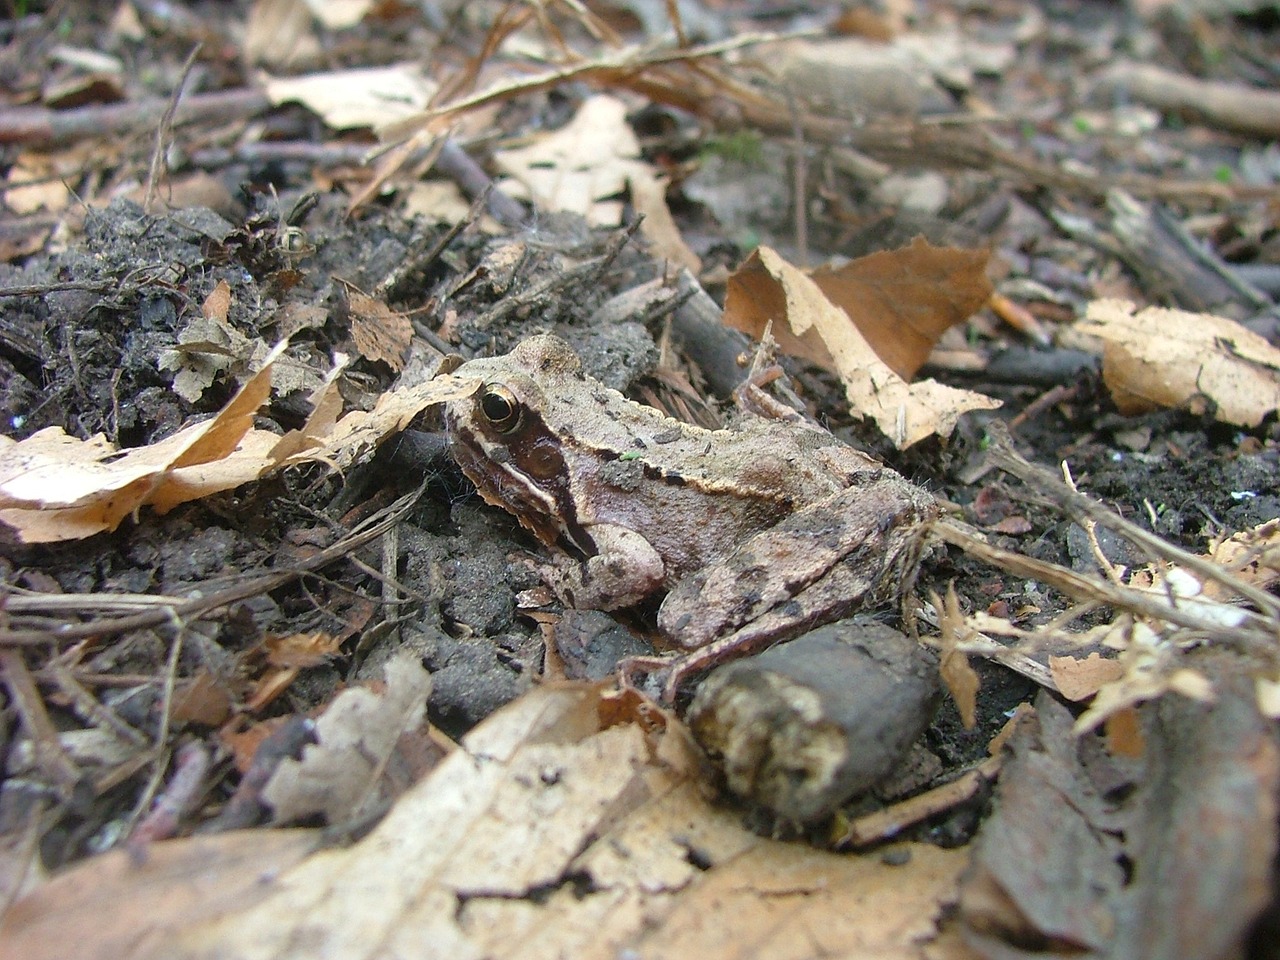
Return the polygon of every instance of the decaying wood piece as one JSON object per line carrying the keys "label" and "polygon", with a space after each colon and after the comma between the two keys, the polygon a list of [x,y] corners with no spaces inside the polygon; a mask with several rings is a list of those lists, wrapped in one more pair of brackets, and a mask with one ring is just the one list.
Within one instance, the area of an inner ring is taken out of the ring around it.
{"label": "decaying wood piece", "polygon": [[926,648],[890,627],[870,620],[852,619],[823,627],[795,640],[713,671],[699,686],[686,718],[694,736],[723,771],[728,788],[736,795],[763,807],[782,819],[806,824],[827,816],[852,797],[870,789],[893,770],[931,721],[938,689],[936,659]]}

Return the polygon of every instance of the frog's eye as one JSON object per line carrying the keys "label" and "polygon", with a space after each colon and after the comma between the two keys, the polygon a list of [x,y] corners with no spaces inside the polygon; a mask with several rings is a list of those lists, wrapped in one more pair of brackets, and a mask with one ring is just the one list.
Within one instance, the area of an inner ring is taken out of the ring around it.
{"label": "frog's eye", "polygon": [[489,384],[484,387],[479,406],[484,416],[498,433],[505,434],[514,430],[519,424],[521,408],[512,391],[499,384]]}

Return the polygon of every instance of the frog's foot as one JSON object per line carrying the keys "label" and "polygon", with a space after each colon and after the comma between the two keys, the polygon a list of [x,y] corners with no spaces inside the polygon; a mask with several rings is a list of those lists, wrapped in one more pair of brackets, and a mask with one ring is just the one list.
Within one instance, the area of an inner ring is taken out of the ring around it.
{"label": "frog's foot", "polygon": [[581,609],[614,610],[635,605],[661,587],[664,574],[664,562],[654,547],[638,533],[622,527],[608,524],[598,524],[588,528],[596,553],[582,562],[566,558],[544,573],[544,578],[561,600],[569,606]]}
{"label": "frog's foot", "polygon": [[632,689],[655,699],[664,706],[673,706],[682,686],[714,667],[770,645],[773,639],[761,641],[743,640],[736,636],[684,655],[674,656],[634,656],[620,660],[616,672],[621,688]]}
{"label": "frog's foot", "polygon": [[616,670],[619,685],[624,689],[631,689],[648,696],[654,696],[656,691],[661,689],[661,693],[655,697],[664,703],[670,703],[666,696],[667,680],[666,673],[677,661],[670,657],[654,656],[630,656],[619,661]]}

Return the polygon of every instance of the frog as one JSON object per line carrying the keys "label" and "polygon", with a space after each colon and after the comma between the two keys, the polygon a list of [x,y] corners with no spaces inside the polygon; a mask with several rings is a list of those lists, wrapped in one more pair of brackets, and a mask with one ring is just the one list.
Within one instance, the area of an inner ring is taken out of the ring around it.
{"label": "frog", "polygon": [[939,511],[934,497],[881,462],[771,399],[760,401],[767,375],[748,382],[739,416],[719,430],[688,424],[638,402],[590,377],[569,343],[550,333],[527,338],[508,354],[465,361],[452,374],[481,384],[474,392],[445,404],[443,419],[453,457],[484,500],[509,512],[551,552],[555,562],[545,577],[558,598],[569,607],[611,611],[657,604],[656,627],[664,645],[677,655],[630,662],[623,674],[663,672],[662,699],[672,701],[683,682],[720,663],[746,655],[853,613],[903,596],[913,582],[928,525]]}

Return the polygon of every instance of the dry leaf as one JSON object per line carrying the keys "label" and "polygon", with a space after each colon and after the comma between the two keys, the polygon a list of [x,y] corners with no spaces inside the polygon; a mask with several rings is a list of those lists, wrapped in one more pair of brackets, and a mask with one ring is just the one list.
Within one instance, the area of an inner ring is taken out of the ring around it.
{"label": "dry leaf", "polygon": [[226,281],[220,281],[202,304],[200,318],[193,319],[178,333],[178,348],[161,351],[158,369],[174,372],[173,389],[177,394],[192,403],[196,402],[220,374],[235,367],[249,368],[259,366],[268,352],[266,344],[259,339],[251,339],[234,328],[227,320],[233,300],[231,290]]}
{"label": "dry leaf", "polygon": [[313,414],[315,430],[326,429],[320,437],[303,431],[282,438],[266,430],[250,429],[254,416],[269,395],[272,367],[284,347],[283,343],[270,353],[265,364],[214,419],[191,426],[157,443],[120,453],[100,435],[84,441],[66,435],[60,428],[47,428],[19,442],[0,435],[0,520],[15,530],[22,543],[37,543],[79,539],[113,529],[146,504],[163,513],[184,502],[234,488],[282,466],[318,460],[339,469],[372,452],[388,436],[400,430],[426,407],[468,395],[478,389],[479,381],[446,376],[383,395],[372,412],[355,411],[333,423],[336,410],[331,396]]}
{"label": "dry leaf", "polygon": [[1146,744],[1141,725],[1141,719],[1136,707],[1128,706],[1108,716],[1104,728],[1108,749],[1113,755],[1135,759],[1141,758],[1145,752]]}
{"label": "dry leaf", "polygon": [[[1208,558],[1231,572],[1246,583],[1260,589],[1268,589],[1280,579],[1280,519],[1273,519],[1248,530],[1235,533],[1224,539],[1211,541]],[[1205,586],[1205,593],[1218,600],[1233,600],[1238,598],[1229,595],[1226,586],[1210,580]]]}
{"label": "dry leaf", "polygon": [[1102,658],[1096,651],[1083,660],[1067,657],[1050,656],[1048,660],[1051,674],[1059,692],[1069,700],[1080,701],[1093,696],[1103,685],[1120,677],[1125,669],[1115,660]]}
{"label": "dry leaf", "polygon": [[[759,338],[768,321],[775,321],[774,334],[783,349],[813,359],[826,351],[832,368],[842,377],[852,413],[873,418],[883,433],[901,450],[931,435],[949,436],[960,416],[970,410],[996,408],[1000,402],[974,392],[952,388],[929,379],[909,385],[880,359],[843,310],[831,302],[814,280],[767,247],[759,247],[729,280],[724,317],[725,323]],[[785,339],[784,320],[794,337]]]}
{"label": "dry leaf", "polygon": [[405,65],[335,71],[298,77],[268,78],[264,81],[264,91],[273,104],[299,102],[321,117],[330,129],[341,130],[365,127],[379,128],[386,124],[416,116],[424,109],[437,89],[436,84],[423,76],[414,65]]}
{"label": "dry leaf", "polygon": [[280,446],[272,451],[272,460],[282,465],[316,461],[324,462],[337,469],[343,469],[373,452],[383,440],[407,426],[410,421],[429,406],[466,397],[480,388],[481,382],[475,379],[438,376],[432,380],[413,386],[391,391],[380,396],[373,411],[353,411],[343,416],[320,441],[299,452],[287,452],[295,445],[293,437],[277,438]]}
{"label": "dry leaf", "polygon": [[626,121],[626,105],[615,97],[599,95],[586,99],[570,123],[524,147],[494,151],[495,165],[512,179],[502,185],[508,192],[531,200],[540,209],[579,213],[594,225],[617,226],[621,221],[623,207],[621,197],[632,178],[653,178],[653,168],[641,161],[639,143]]}
{"label": "dry leaf", "polygon": [[348,28],[357,25],[375,5],[375,0],[305,0],[306,5],[317,19],[327,28],[336,30]]}
{"label": "dry leaf", "polygon": [[319,631],[309,633],[267,637],[263,642],[267,655],[268,664],[278,667],[301,668],[313,667],[325,662],[338,653],[341,641],[332,635]]}
{"label": "dry leaf", "polygon": [[301,669],[318,665],[338,653],[343,638],[319,632],[308,634],[296,634],[283,637],[267,637],[263,644],[267,651],[267,662],[270,668],[256,680],[253,690],[244,700],[244,708],[251,713],[257,713],[285,692],[297,677]]}
{"label": "dry leaf", "polygon": [[293,822],[315,814],[323,814],[330,825],[348,822],[389,799],[381,781],[401,735],[416,731],[422,724],[431,685],[430,677],[416,656],[405,652],[385,666],[386,687],[378,694],[366,688],[352,688],[338,695],[316,723],[317,743],[305,747],[301,760],[283,759],[263,791],[263,797],[274,809],[276,822]]}
{"label": "dry leaf", "polygon": [[655,257],[664,258],[696,275],[701,271],[701,260],[685,243],[666,202],[667,179],[637,168],[632,171],[628,178],[632,203],[636,211],[644,218],[640,228],[642,233],[649,242],[651,251]]}
{"label": "dry leaf", "polygon": [[84,442],[64,434],[60,428],[47,428],[20,442],[0,436],[0,520],[14,528],[23,542],[30,543],[80,538],[115,529],[123,519],[149,503],[162,513],[181,503],[240,485],[262,472],[255,464],[277,440],[269,433],[270,443],[250,430],[253,416],[269,395],[272,365],[284,347],[283,343],[270,353],[264,365],[213,420],[191,426],[157,443],[121,454],[100,435]]}
{"label": "dry leaf", "polygon": [[1117,640],[1124,644],[1115,662],[1123,669],[1121,675],[1099,687],[1089,708],[1076,719],[1075,729],[1078,734],[1090,731],[1111,717],[1135,705],[1158,698],[1171,691],[1202,702],[1212,702],[1216,696],[1213,685],[1202,673],[1180,666],[1179,652],[1145,624],[1120,617],[1112,628]]}
{"label": "dry leaf", "polygon": [[313,64],[318,60],[321,50],[320,43],[315,31],[313,14],[304,0],[255,0],[248,15],[242,49],[244,58],[249,64],[285,71]]}
{"label": "dry leaf", "polygon": [[62,176],[71,172],[60,170],[61,164],[46,154],[25,152],[14,158],[4,178],[6,184],[2,195],[5,206],[14,214],[20,216],[35,214],[41,211],[58,212],[66,209],[74,198]]}
{"label": "dry leaf", "polygon": [[966,729],[973,729],[976,725],[976,698],[980,688],[980,679],[969,663],[967,657],[959,648],[960,641],[971,631],[960,608],[954,585],[949,585],[945,600],[931,592],[930,601],[937,611],[939,622],[939,633],[938,642],[941,652],[939,666],[940,676],[952,697]]}
{"label": "dry leaf", "polygon": [[397,373],[404,367],[406,353],[413,335],[413,327],[409,319],[395,312],[383,302],[358,291],[352,290],[348,293],[352,337],[357,351],[368,360],[385,362]]}
{"label": "dry leaf", "polygon": [[[178,890],[167,895],[121,874],[106,879],[93,860],[18,905],[0,937],[0,960],[64,958],[70,948],[85,960],[237,956],[245,960],[422,956],[612,960],[620,956],[917,958],[954,892],[968,853],[921,844],[899,844],[896,858],[835,854],[757,836],[742,827],[740,810],[708,804],[696,775],[698,761],[672,717],[665,733],[638,723],[636,714],[606,726],[602,691],[580,685],[536,688],[484,722],[423,781],[406,793],[368,836],[277,870],[249,859],[234,878],[211,871],[206,896],[211,908],[201,916],[178,898],[202,873],[207,846],[169,869]],[[100,950],[92,932],[96,913],[110,911],[109,946]],[[254,877],[254,903],[233,900],[246,876]],[[152,847],[172,857],[190,848],[180,841]]]}
{"label": "dry leaf", "polygon": [[183,927],[219,913],[245,909],[262,898],[264,882],[295,865],[321,843],[317,830],[249,830],[240,832],[149,844],[140,858],[135,852],[117,849],[90,860],[37,889],[4,914],[0,930],[0,960],[50,960],[74,956],[81,960],[117,960],[145,955],[147,940],[163,942],[177,936]]}
{"label": "dry leaf", "polygon": [[333,365],[322,384],[313,392],[309,399],[312,411],[307,420],[301,428],[289,431],[279,438],[271,450],[270,457],[274,462],[286,462],[326,443],[333,431],[342,412],[343,403],[338,380],[350,361],[349,355],[340,352],[335,354]]}
{"label": "dry leaf", "polygon": [[1147,308],[1135,313],[1135,305],[1124,301],[1104,300],[1092,302],[1075,330],[1103,340],[1103,377],[1120,412],[1131,415],[1163,407],[1186,405],[1197,414],[1207,409],[1211,400],[1217,420],[1245,427],[1256,427],[1266,416],[1280,408],[1280,351],[1261,337],[1231,319],[1164,308]]}
{"label": "dry leaf", "polygon": [[926,360],[943,331],[965,321],[990,299],[993,289],[985,273],[990,251],[934,246],[921,237],[916,237],[908,247],[870,254],[838,268],[818,268],[810,276],[831,302],[843,310],[879,357],[901,378],[910,380]]}

